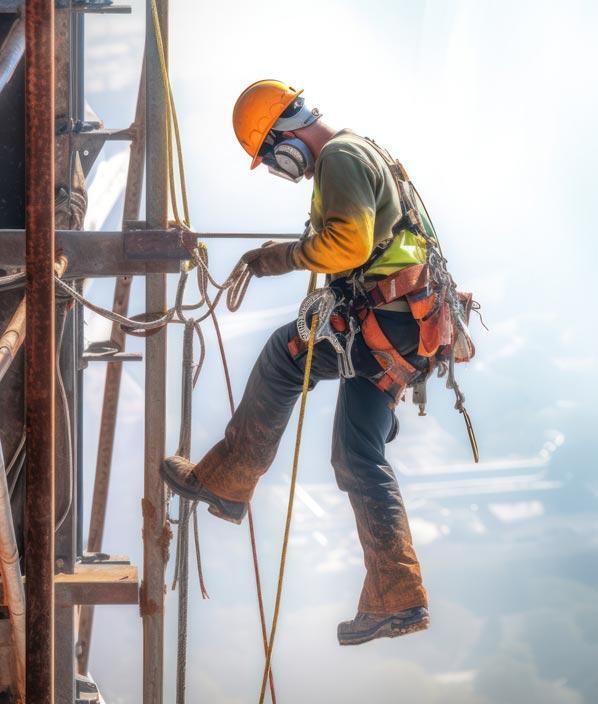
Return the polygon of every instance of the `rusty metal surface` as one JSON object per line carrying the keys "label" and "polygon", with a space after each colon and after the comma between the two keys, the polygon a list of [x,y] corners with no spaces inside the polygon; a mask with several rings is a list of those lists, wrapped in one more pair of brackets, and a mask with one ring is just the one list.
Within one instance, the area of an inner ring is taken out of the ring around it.
{"label": "rusty metal surface", "polygon": [[[164,329],[146,340],[145,405],[145,459],[143,513],[144,554],[143,579],[140,604],[143,621],[143,700],[145,704],[163,704],[164,624],[164,577],[167,551],[164,485],[159,475],[159,465],[164,455],[165,437],[166,333]],[[166,140],[166,100],[161,79],[159,57],[151,17],[151,0],[146,1],[146,169],[146,219],[150,227],[160,229],[167,227],[168,211],[168,185]],[[166,280],[164,274],[151,274],[146,277],[146,310],[151,311],[165,310],[166,306]],[[168,48],[168,0],[156,0],[166,53]]]}
{"label": "rusty metal surface", "polygon": [[123,234],[125,257],[129,259],[190,259],[190,250],[196,246],[199,237],[196,233],[174,230],[164,232],[148,230],[149,231],[130,231]]}
{"label": "rusty metal surface", "polygon": [[57,604],[64,605],[123,604],[138,604],[139,588],[137,567],[127,563],[106,561],[93,564],[78,564],[73,573],[60,573],[55,576],[56,598]]}
{"label": "rusty metal surface", "polygon": [[27,439],[26,553],[25,559],[27,611],[26,618],[26,695],[28,704],[54,704],[54,504],[55,362],[54,279],[54,56],[54,0],[28,0],[26,10],[26,224],[27,306],[26,325],[28,332],[25,342],[26,360],[26,417]]}
{"label": "rusty metal surface", "polygon": [[[56,247],[65,253],[69,261],[69,268],[64,279],[113,276],[145,275],[148,271],[170,273],[179,272],[179,261],[190,257],[188,250],[181,245],[180,232],[170,229],[158,230],[155,237],[162,240],[162,258],[156,260],[152,251],[155,240],[151,232],[148,241],[148,259],[130,259],[125,254],[125,237],[131,233],[115,232],[63,230],[56,231]],[[24,266],[24,230],[0,230],[0,268]],[[138,252],[143,243],[136,245]]]}
{"label": "rusty metal surface", "polygon": [[131,140],[133,136],[132,128],[118,129],[110,129],[100,128],[92,131],[76,132],[71,133],[71,137],[74,150],[78,151],[80,156],[84,174],[88,175],[98,156],[107,141],[124,141]]}
{"label": "rusty metal surface", "polygon": [[23,19],[19,17],[15,22],[9,32],[0,49],[0,94],[12,78],[20,61],[23,56],[25,48],[25,27]]}
{"label": "rusty metal surface", "polygon": [[[55,537],[55,569],[70,573],[75,570],[77,525],[77,483],[75,475],[78,459],[80,433],[78,408],[82,380],[78,371],[79,340],[78,305],[71,306],[61,293],[57,302],[57,320],[63,321],[62,339],[58,363],[60,374],[57,396],[55,471],[56,516],[57,526]],[[71,135],[58,133],[57,125],[78,118],[80,79],[83,70],[82,56],[74,49],[82,28],[74,23],[69,4],[56,3],[54,32],[55,40],[54,64],[55,78],[55,180],[56,190],[55,213],[55,227],[59,229],[82,230],[87,205],[87,195],[84,172]],[[54,694],[56,704],[72,704],[74,697],[75,612],[72,606],[60,604],[56,607],[55,622],[55,658],[54,669],[55,685]]]}
{"label": "rusty metal surface", "polygon": [[[71,109],[71,14],[67,9],[57,9],[55,13],[54,78],[54,118],[56,122],[71,118]],[[71,181],[73,165],[71,157],[72,146],[70,134],[55,134],[55,186],[57,191],[61,189],[70,195],[72,187]],[[55,214],[55,229],[71,229],[70,216],[70,208],[58,210]]]}
{"label": "rusty metal surface", "polygon": [[197,235],[202,239],[244,239],[289,240],[298,240],[302,235],[298,233],[297,234],[291,233],[236,233],[232,232],[228,233],[223,232],[217,233],[210,233],[202,232]]}

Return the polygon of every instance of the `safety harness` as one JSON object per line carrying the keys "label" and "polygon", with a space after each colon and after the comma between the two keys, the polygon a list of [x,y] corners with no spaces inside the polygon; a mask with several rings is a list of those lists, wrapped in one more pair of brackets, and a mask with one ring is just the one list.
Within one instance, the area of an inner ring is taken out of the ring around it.
{"label": "safety harness", "polygon": [[[365,138],[387,165],[397,188],[402,216],[393,228],[392,236],[377,246],[367,262],[346,277],[331,282],[329,286],[315,292],[301,307],[298,322],[299,335],[289,343],[289,350],[294,357],[305,347],[310,316],[317,313],[320,321],[315,341],[327,339],[339,355],[339,374],[344,377],[355,376],[351,359],[351,349],[357,320],[363,339],[382,371],[370,378],[380,390],[390,395],[393,408],[403,397],[407,387],[413,387],[414,401],[419,405],[420,415],[425,415],[426,392],[424,384],[435,369],[439,376],[447,376],[447,387],[455,392],[457,410],[464,415],[475,461],[479,459],[476,440],[469,416],[464,406],[464,397],[454,377],[454,363],[469,361],[476,353],[467,325],[474,302],[472,294],[459,292],[449,271],[434,228],[423,203],[402,164],[372,140]],[[419,326],[420,333],[417,354],[404,358],[385,335],[375,315],[375,310],[400,300],[404,300]],[[426,246],[426,263],[409,265],[390,275],[377,280],[367,279],[367,272],[404,229],[422,238]],[[423,211],[430,226],[427,230],[422,217]],[[331,305],[331,290],[334,297]]]}

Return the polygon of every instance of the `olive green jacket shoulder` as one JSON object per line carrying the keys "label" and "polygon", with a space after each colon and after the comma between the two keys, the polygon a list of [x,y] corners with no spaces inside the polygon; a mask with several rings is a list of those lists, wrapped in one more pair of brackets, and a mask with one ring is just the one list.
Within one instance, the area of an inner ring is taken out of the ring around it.
{"label": "olive green jacket shoulder", "polygon": [[325,144],[315,164],[314,183],[310,213],[311,236],[305,240],[295,253],[297,263],[310,270],[334,275],[347,272],[366,263],[376,246],[391,237],[393,227],[401,217],[401,208],[395,183],[388,167],[380,155],[368,141],[348,129],[341,131]]}

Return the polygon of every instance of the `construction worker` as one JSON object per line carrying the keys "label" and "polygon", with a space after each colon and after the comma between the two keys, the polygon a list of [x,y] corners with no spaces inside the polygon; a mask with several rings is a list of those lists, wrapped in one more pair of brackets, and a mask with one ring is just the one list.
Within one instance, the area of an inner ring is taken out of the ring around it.
{"label": "construction worker", "polygon": [[[309,231],[299,242],[273,243],[247,252],[242,258],[256,277],[279,275],[298,269],[327,274],[330,281],[350,281],[353,273],[360,272],[366,288],[404,266],[425,261],[420,242],[405,228],[397,240],[397,227],[403,216],[400,197],[388,164],[375,144],[347,129],[339,131],[325,123],[317,109],[309,109],[299,91],[275,80],[261,80],[246,88],[234,106],[233,123],[237,139],[252,158],[251,169],[263,163],[274,174],[295,182],[304,177],[314,179]],[[341,379],[333,433],[332,462],[339,488],[348,493],[364,553],[366,574],[356,617],[338,625],[338,638],[341,645],[357,644],[381,637],[393,637],[425,629],[429,623],[427,599],[405,509],[393,469],[385,457],[385,444],[396,438],[399,423],[394,413],[397,395],[379,388],[382,366],[359,332],[350,351],[356,377]],[[225,436],[195,465],[181,457],[168,457],[161,466],[161,475],[172,491],[184,497],[208,503],[209,513],[238,524],[242,521],[259,478],[270,467],[302,386],[306,349],[298,339],[296,322],[291,322],[275,331],[261,352],[249,378],[242,401],[225,430]],[[399,354],[417,369],[428,361],[418,354],[420,328],[403,297],[375,309],[375,323]],[[337,353],[327,341],[315,345],[309,388],[324,380],[339,379]],[[382,255],[380,246],[393,243]]]}

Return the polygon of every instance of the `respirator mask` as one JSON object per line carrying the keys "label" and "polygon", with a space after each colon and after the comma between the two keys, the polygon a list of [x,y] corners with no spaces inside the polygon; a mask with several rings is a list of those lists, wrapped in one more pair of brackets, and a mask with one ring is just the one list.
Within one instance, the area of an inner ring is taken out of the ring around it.
{"label": "respirator mask", "polygon": [[312,110],[308,109],[305,105],[304,98],[299,97],[285,110],[269,132],[260,150],[262,161],[268,168],[270,173],[290,181],[297,183],[304,177],[306,172],[314,168],[314,158],[308,146],[298,137],[285,138],[282,133],[298,130],[314,123],[321,115],[317,108]]}

